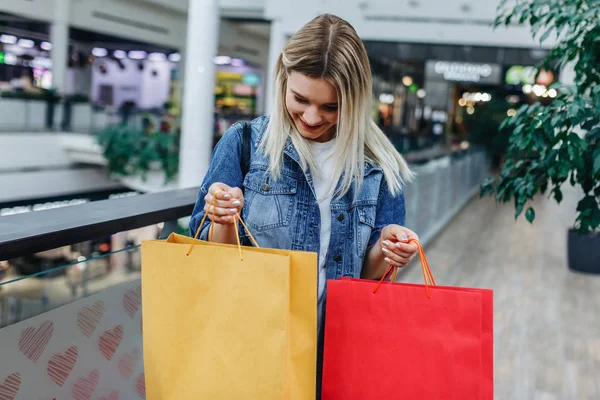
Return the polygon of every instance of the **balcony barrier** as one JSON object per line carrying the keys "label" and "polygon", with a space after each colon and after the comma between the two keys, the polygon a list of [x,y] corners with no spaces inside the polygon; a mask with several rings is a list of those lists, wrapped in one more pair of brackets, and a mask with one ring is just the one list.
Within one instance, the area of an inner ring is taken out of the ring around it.
{"label": "balcony barrier", "polygon": [[[66,246],[79,246],[82,256],[61,265],[48,264],[42,271],[25,276],[10,271],[0,279],[0,345],[4,362],[0,363],[0,395],[21,399],[56,398],[88,399],[92,398],[125,399],[145,398],[145,384],[143,367],[139,243],[131,243],[103,254],[90,253],[85,244],[99,238],[114,236],[136,229],[147,229],[162,237],[177,229],[176,220],[190,216],[199,188],[193,188],[101,201],[55,209],[0,217],[0,260],[13,260],[33,255],[55,257]],[[406,187],[407,213],[407,226],[416,231],[426,245],[473,196],[488,170],[486,158],[481,151],[470,151],[442,157],[414,167],[418,178]],[[163,228],[158,232],[157,224]]]}

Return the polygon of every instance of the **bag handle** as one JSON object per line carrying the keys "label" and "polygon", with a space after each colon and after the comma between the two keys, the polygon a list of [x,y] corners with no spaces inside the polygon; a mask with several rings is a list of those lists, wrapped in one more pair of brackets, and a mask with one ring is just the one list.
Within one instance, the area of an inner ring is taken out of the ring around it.
{"label": "bag handle", "polygon": [[[260,247],[241,217],[240,213],[236,211],[236,213],[233,217],[234,223],[238,228],[237,220],[241,223],[245,231],[248,235],[251,241],[255,247],[260,248]],[[194,238],[196,240],[198,237],[206,219],[208,214],[206,211],[196,231]],[[240,257],[243,261],[242,248],[240,239],[237,233],[236,236]],[[217,197],[218,191],[213,196],[211,200],[210,206],[216,208],[217,201]],[[209,229],[209,242],[212,242],[213,226],[212,223]],[[190,255],[194,246],[192,242],[186,254],[188,256]]]}
{"label": "bag handle", "polygon": [[[428,262],[421,244],[416,238],[412,238],[407,242],[409,243],[413,242],[417,245],[420,259],[423,276],[427,295],[428,298],[430,298],[429,286],[437,286],[435,281]],[[383,282],[387,280],[396,281],[396,277],[399,267],[389,265],[383,277],[381,278],[373,292],[375,294],[379,289]]]}

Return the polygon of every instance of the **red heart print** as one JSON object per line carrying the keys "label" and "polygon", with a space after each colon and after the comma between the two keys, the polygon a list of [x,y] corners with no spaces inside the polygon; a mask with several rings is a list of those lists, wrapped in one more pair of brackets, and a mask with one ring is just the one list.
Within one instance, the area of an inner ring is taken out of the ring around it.
{"label": "red heart print", "polygon": [[98,400],[119,400],[119,392],[117,391],[113,391],[107,396],[99,398]]}
{"label": "red heart print", "polygon": [[144,372],[137,377],[136,382],[136,391],[141,398],[144,399],[146,398],[145,377]]}
{"label": "red heart print", "polygon": [[116,351],[122,340],[124,331],[123,325],[117,325],[114,329],[106,331],[101,335],[99,343],[99,347],[100,351],[106,359],[110,361]]}
{"label": "red heart print", "polygon": [[119,374],[125,379],[129,379],[134,373],[141,354],[140,350],[136,348],[132,352],[123,354],[120,359],[118,366]]}
{"label": "red heart print", "polygon": [[18,373],[14,373],[9,375],[0,386],[0,400],[14,400],[16,397],[19,391],[21,383],[21,375]]}
{"label": "red heart print", "polygon": [[72,345],[64,354],[57,353],[52,356],[48,363],[47,372],[49,377],[53,382],[62,387],[72,371],[76,363],[78,356],[78,348]]}
{"label": "red heart print", "polygon": [[78,313],[77,320],[77,326],[87,337],[91,337],[95,331],[103,315],[104,309],[104,305],[103,301],[98,301],[90,306],[86,307],[82,307]]}
{"label": "red heart print", "polygon": [[134,317],[141,304],[141,286],[138,286],[137,288],[129,290],[124,294],[122,303],[128,315],[132,318]]}
{"label": "red heart print", "polygon": [[87,377],[79,377],[76,381],[72,389],[72,395],[74,400],[90,400],[93,394],[96,389],[99,382],[99,371],[96,369],[91,372]]}
{"label": "red heart print", "polygon": [[19,349],[25,356],[34,362],[37,362],[40,357],[43,353],[53,334],[53,323],[50,321],[45,321],[40,325],[38,329],[31,327],[24,329],[21,333],[19,341]]}

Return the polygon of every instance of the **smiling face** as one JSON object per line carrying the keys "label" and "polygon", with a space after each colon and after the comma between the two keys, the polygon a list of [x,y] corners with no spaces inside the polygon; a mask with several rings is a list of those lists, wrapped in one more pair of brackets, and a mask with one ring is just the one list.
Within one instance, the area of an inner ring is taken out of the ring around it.
{"label": "smiling face", "polygon": [[323,78],[311,78],[306,75],[293,71],[287,76],[287,86],[285,102],[287,110],[300,134],[305,138],[319,142],[326,142],[332,139],[335,135],[339,108],[337,93],[333,85]]}

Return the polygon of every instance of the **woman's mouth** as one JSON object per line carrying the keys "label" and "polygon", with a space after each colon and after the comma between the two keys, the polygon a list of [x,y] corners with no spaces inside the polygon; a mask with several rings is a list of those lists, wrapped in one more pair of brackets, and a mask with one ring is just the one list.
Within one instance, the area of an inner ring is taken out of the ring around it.
{"label": "woman's mouth", "polygon": [[302,126],[305,130],[313,132],[318,130],[319,129],[323,126],[323,124],[315,125],[309,125],[304,122],[300,117],[299,119],[300,121]]}

